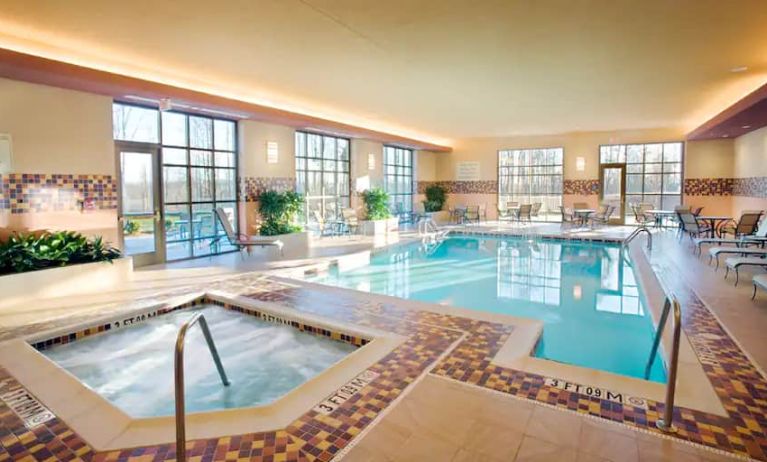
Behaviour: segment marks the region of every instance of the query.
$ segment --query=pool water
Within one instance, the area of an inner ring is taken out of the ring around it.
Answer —
[[[179,328],[199,310],[204,314],[231,385],[223,387],[200,328],[196,325],[187,333],[185,353],[186,410],[190,412],[253,406],[269,403],[315,376],[356,349],[353,345],[316,336],[284,325],[265,322],[253,316],[229,310],[213,305],[204,305],[200,308],[183,310],[167,314],[136,325],[52,348],[42,353],[77,377],[81,381],[133,417],[174,415],[174,347]]]
[[[541,320],[545,325],[535,352],[537,357],[643,379],[654,333],[653,323],[642,299],[631,265],[621,256],[620,246],[613,244],[516,238],[498,238],[451,236],[438,244],[429,246],[418,243],[396,246],[373,256],[368,266],[340,272],[334,267],[328,274],[312,277],[315,282],[422,301]],[[665,382],[665,372],[659,356],[652,365],[649,380]]]

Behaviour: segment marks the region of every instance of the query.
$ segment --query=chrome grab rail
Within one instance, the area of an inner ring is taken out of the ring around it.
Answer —
[[[202,313],[197,313],[180,328],[177,338],[175,349],[175,361],[174,365],[175,385],[175,404],[176,426],[176,460],[180,462],[186,462],[186,452],[185,445],[186,441],[185,430],[185,405],[184,382],[184,353],[185,339],[188,329],[199,322],[201,328],[221,379],[224,386],[228,386],[230,383],[227,377],[206,321]]]
[[[649,229],[645,226],[640,226],[631,233],[623,242],[621,246],[622,249],[626,249],[631,241],[638,236],[643,232],[647,233],[648,237],[648,243],[647,247],[649,251],[652,251],[653,245],[652,241],[653,239],[652,234]]]
[[[650,373],[669,314],[672,308],[674,314],[673,337],[672,349],[669,364],[669,374],[667,379],[666,396],[664,412],[664,416],[656,422],[656,426],[662,431],[668,433],[673,433],[677,431],[673,424],[673,411],[675,395],[676,381],[681,333],[681,308],[677,298],[667,295],[652,347],[650,356],[645,371],[645,379],[649,378]]]

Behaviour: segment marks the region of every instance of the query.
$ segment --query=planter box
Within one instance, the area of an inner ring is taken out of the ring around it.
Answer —
[[[374,246],[383,245],[394,242],[397,242],[399,238],[399,217],[393,217],[385,220],[361,221],[360,224],[361,234],[368,236],[373,236],[374,240]]]
[[[133,262],[131,257],[118,258],[112,262],[98,262],[59,267],[42,270],[0,276],[0,308],[37,298],[49,298],[101,292],[115,288],[129,280],[133,271]]]
[[[254,239],[280,239],[283,243],[283,251],[282,258],[307,258],[311,244],[311,240],[309,231],[304,231],[300,232],[271,236],[253,236]],[[261,248],[255,247],[252,249],[252,253],[261,252],[270,260],[275,260],[281,258],[280,254],[276,248],[270,247]]]

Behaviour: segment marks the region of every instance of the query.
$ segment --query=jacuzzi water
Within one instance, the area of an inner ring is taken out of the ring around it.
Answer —
[[[67,370],[88,386],[130,415],[136,417],[174,415],[174,347],[179,328],[198,310],[204,314],[231,385],[223,387],[200,327],[195,325],[187,334],[185,352],[186,411],[191,412],[255,406],[271,402],[320,373],[355,349],[353,345],[302,332],[292,327],[263,321],[253,316],[229,310],[212,304],[198,308],[182,310],[157,317],[143,323],[45,350],[43,354]]]
[[[437,245],[425,246],[420,243],[396,246],[373,256],[369,265],[341,272],[332,268],[328,274],[310,278],[316,282],[404,298],[541,320],[544,324],[542,337],[534,354],[538,357],[643,379],[654,333],[653,324],[641,296],[632,268],[621,256],[619,246],[612,244],[518,238],[497,238],[452,236]],[[665,372],[659,355],[651,367],[650,381],[665,382]]]

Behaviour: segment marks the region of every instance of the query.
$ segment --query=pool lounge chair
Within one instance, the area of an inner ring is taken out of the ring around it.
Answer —
[[[757,226],[754,226],[755,230],[750,233],[740,235],[738,238],[698,238],[694,239],[694,242],[697,247],[697,254],[701,256],[702,250],[701,246],[704,244],[710,244],[725,245],[730,244],[738,246],[747,245],[759,245],[763,246],[767,238],[767,217]]]
[[[694,238],[698,238],[702,235],[711,231],[709,227],[700,224],[697,219],[691,212],[683,210],[678,210],[677,215],[680,225],[680,239],[683,238],[684,234],[688,234],[691,241]]]
[[[252,247],[278,247],[281,256],[283,253],[283,242],[278,239],[265,238],[263,239],[255,239],[243,234],[236,234],[225,211],[221,208],[216,208],[215,211],[218,219],[222,226],[231,245],[236,247],[238,251],[245,249],[249,255]]]
[[[752,281],[754,288],[752,299],[753,300],[756,298],[757,288],[761,288],[762,290],[767,291],[767,274],[754,275]]]
[[[725,280],[730,272],[730,270],[734,270],[736,275],[735,285],[737,286],[739,279],[739,271],[740,267],[745,266],[749,266],[760,267],[767,270],[767,258],[760,258],[752,257],[748,258],[738,257],[732,257],[726,259],[727,272],[725,274]]]
[[[743,257],[750,256],[762,257],[767,256],[767,249],[740,247],[713,247],[709,249],[709,265],[713,259],[716,259],[716,269],[719,269],[719,255],[725,254],[730,254],[739,255]]]

